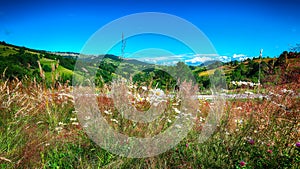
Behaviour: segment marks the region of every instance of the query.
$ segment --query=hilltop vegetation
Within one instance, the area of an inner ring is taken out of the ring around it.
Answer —
[[[76,58],[65,57],[47,52],[45,51],[29,49],[24,47],[20,47],[8,44],[4,42],[0,42],[0,70],[7,78],[12,79],[16,78],[21,79],[27,78],[31,79],[35,79],[37,81],[46,80],[46,82],[50,82],[52,77],[51,78],[51,74],[59,75],[59,81],[64,82],[71,80],[73,73],[74,66],[76,61]],[[41,73],[44,74],[45,77],[42,76]]]
[[[87,71],[95,71],[96,76],[95,81],[97,86],[101,87],[105,84],[109,83],[119,75],[127,79],[131,78],[136,84],[162,88],[171,90],[176,88],[177,79],[183,80],[188,78],[188,71],[190,69],[201,91],[209,88],[211,84],[211,77],[216,74],[222,74],[226,80],[227,86],[232,89],[231,81],[244,81],[256,83],[273,84],[278,84],[289,83],[293,81],[299,81],[300,70],[299,69],[299,63],[300,55],[297,47],[290,52],[285,51],[277,58],[258,58],[248,59],[240,62],[236,61],[232,61],[227,63],[223,63],[219,61],[212,61],[208,63],[204,63],[198,66],[188,66],[182,62],[180,62],[173,66],[156,66],[135,60],[131,59],[125,59],[112,55],[88,56],[81,60],[77,60],[79,54],[67,52],[68,53],[52,53],[40,50],[29,49],[24,47],[20,47],[0,42],[0,72],[3,72],[7,78],[11,79],[15,78],[22,79],[25,77],[39,81],[45,80],[49,84],[54,81],[67,82],[72,82],[72,78],[76,61],[79,68],[82,63]],[[76,77],[83,78],[84,74],[80,71],[76,71]]]

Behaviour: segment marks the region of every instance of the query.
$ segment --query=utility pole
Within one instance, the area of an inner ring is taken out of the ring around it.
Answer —
[[[259,78],[258,83],[260,86],[261,79],[260,74],[261,76],[261,62],[263,49],[261,49],[260,52],[259,59],[260,57],[259,68]]]
[[[122,39],[121,43],[122,41],[121,52],[121,56],[123,60],[124,58],[124,56],[126,44],[126,40],[124,38],[124,34],[122,31]]]

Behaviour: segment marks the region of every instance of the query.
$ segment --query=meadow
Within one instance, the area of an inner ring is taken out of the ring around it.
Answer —
[[[222,65],[228,84],[227,94],[242,94],[250,97],[226,98],[220,106],[214,100],[202,98],[191,100],[185,100],[177,96],[171,78],[160,71],[155,70],[147,80],[148,72],[144,72],[121,83],[115,84],[112,80],[114,70],[119,64],[118,60],[111,57],[101,66],[97,72],[101,77],[98,82],[97,95],[93,95],[98,103],[99,113],[114,130],[132,137],[151,137],[163,132],[173,125],[177,128],[185,128],[185,125],[174,125],[177,118],[183,117],[194,122],[186,137],[175,146],[168,150],[156,156],[143,158],[130,158],[111,153],[95,143],[87,133],[86,125],[82,123],[82,119],[91,120],[90,116],[82,117],[76,108],[76,100],[73,94],[74,88],[68,79],[74,72],[69,71],[75,66],[67,63],[71,60],[61,58],[60,62],[56,60],[59,56],[47,54],[26,49],[17,49],[13,46],[1,47],[4,70],[0,78],[0,168],[295,168],[300,168],[300,95],[299,54],[285,52],[277,59],[270,59],[262,64],[262,84],[257,85],[257,74],[258,59],[249,60],[242,63],[229,63]],[[139,111],[147,111],[151,105],[158,106],[165,104],[164,111],[159,118],[148,124],[134,122],[123,118],[123,114],[116,107],[115,102],[122,102],[127,100],[130,104],[122,108],[132,107]],[[208,70],[202,67],[190,67],[199,83],[200,94],[211,94],[207,89],[209,78],[200,75],[217,74],[214,67]],[[201,140],[211,114],[218,106],[223,108],[215,127],[205,140]],[[183,81],[182,86],[178,92],[193,91],[194,86]],[[15,60],[8,57],[17,57],[18,51],[26,59],[11,68]],[[184,112],[181,106],[187,102],[198,111],[192,112]],[[111,94],[116,84],[120,88],[128,90],[127,92],[117,92],[114,98]],[[135,72],[135,68],[128,61],[122,67],[131,66]],[[27,74],[20,74],[13,76],[16,69]],[[81,79],[85,75],[75,72],[75,76]],[[34,55],[35,61],[30,57]],[[184,65],[178,64],[183,69]],[[262,94],[258,97],[253,95]]]
[[[276,86],[269,86],[264,89],[268,94],[268,98],[244,99],[232,99],[226,100],[224,115],[213,134],[205,142],[199,143],[198,139],[212,104],[210,100],[201,99],[197,100],[199,109],[194,125],[186,138],[173,148],[157,156],[146,158],[128,158],[115,155],[101,148],[90,139],[85,132],[84,128],[78,120],[74,105],[74,100],[71,94],[72,88],[66,84],[61,84],[56,88],[49,88],[44,84],[29,80],[21,81],[17,79],[10,81],[2,77],[0,85],[1,111],[0,128],[0,168],[299,168],[300,156],[299,138],[300,134],[299,95],[299,83]],[[110,125],[120,130],[125,126],[133,126],[129,121],[121,123],[117,111],[113,109],[112,99],[105,96],[98,96],[99,105],[105,105],[99,108]],[[141,136],[145,134],[144,129],[150,129],[146,126],[138,125],[138,127],[124,131],[136,136]],[[172,114],[176,114],[176,101],[168,102]],[[134,103],[140,108],[147,105],[143,99],[137,99]],[[163,121],[160,125],[165,126],[169,121]],[[157,132],[153,129],[153,133],[147,133],[152,135]],[[137,86],[135,90],[143,90]]]

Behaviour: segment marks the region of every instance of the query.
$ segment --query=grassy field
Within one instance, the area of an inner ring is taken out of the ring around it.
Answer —
[[[225,101],[223,116],[214,133],[204,142],[199,142],[199,137],[210,111],[214,105],[210,100],[197,100],[198,111],[194,126],[186,138],[173,148],[157,156],[148,158],[126,158],[111,153],[101,148],[88,137],[78,120],[77,113],[74,108],[74,100],[71,94],[72,90],[70,86],[61,84],[57,89],[47,89],[43,83],[37,84],[31,81],[8,81],[3,78],[0,82],[0,110],[1,114],[0,123],[0,168],[296,168],[300,168],[300,149],[299,140],[300,136],[299,93],[299,84],[294,83],[277,86],[270,86],[263,89],[270,93],[270,99],[257,99],[229,100]],[[141,124],[137,124],[135,128],[128,128],[132,123],[128,121],[121,123],[120,114],[112,105],[112,100],[104,96],[98,96],[99,108],[109,124],[115,129],[124,132],[129,135],[143,136],[149,128]],[[140,108],[147,106],[147,102],[142,99],[133,97],[133,105]],[[169,102],[170,116],[169,120],[174,121],[171,116],[176,113],[174,105],[180,106],[180,102],[174,101]],[[167,126],[173,124],[164,120],[159,122],[159,125]],[[154,134],[164,129],[159,127],[150,131],[150,134]],[[136,88],[133,92],[138,92],[143,89]]]
[[[196,100],[186,100],[181,97],[171,97],[171,95],[180,96],[176,90],[164,91],[152,85],[152,80],[148,86],[134,84],[129,78],[119,86],[122,90],[114,90],[118,94],[117,98],[112,98],[115,83],[106,83],[101,89],[97,88],[97,102],[101,115],[112,129],[129,136],[138,138],[153,137],[173,126],[184,129],[185,125],[175,125],[176,119],[183,117],[193,122],[193,126],[186,136],[180,143],[168,150],[156,156],[144,158],[132,158],[120,156],[100,147],[88,136],[85,124],[80,123],[81,115],[75,108],[76,106],[73,94],[74,89],[68,81],[73,75],[71,60],[60,56],[61,64],[57,59],[59,55],[8,45],[0,44],[0,59],[21,53],[36,54],[39,65],[33,68],[24,63],[20,68],[38,72],[35,77],[9,78],[3,73],[0,77],[0,168],[160,168],[295,168],[300,168],[300,113],[299,57],[292,57],[285,60],[276,67],[270,63],[269,67],[265,67],[266,79],[262,86],[251,87],[246,85],[238,86],[231,85],[227,94],[263,94],[263,97],[248,99],[227,99],[221,104],[211,100],[200,99]],[[127,77],[150,65],[142,64],[135,60],[125,60],[121,63],[117,56],[108,56],[104,61],[103,74],[117,77],[117,73]],[[150,105],[158,106],[165,105],[163,112],[158,118],[148,123],[136,122],[123,118],[123,112],[118,110],[114,103],[127,103],[123,110],[130,110],[134,108],[141,112],[149,109]],[[206,140],[201,141],[211,118],[217,108],[223,108],[213,131]],[[194,67],[193,71],[200,76],[208,76],[213,75],[216,69],[210,69],[203,71],[205,67]],[[220,67],[228,77],[240,63],[236,64],[225,64]],[[98,68],[94,60],[87,58],[86,63],[90,64],[86,69],[91,72]],[[197,109],[194,113],[182,111],[184,107],[184,103]],[[78,70],[75,74],[77,81],[81,81],[86,77]],[[192,87],[185,82],[181,91],[192,91]],[[207,89],[201,92],[209,95],[211,90]],[[88,105],[92,104],[87,98],[84,102]],[[272,59],[264,58],[265,63]],[[19,64],[18,60],[10,63]],[[118,72],[110,71],[117,68]],[[122,146],[123,142],[115,145]]]

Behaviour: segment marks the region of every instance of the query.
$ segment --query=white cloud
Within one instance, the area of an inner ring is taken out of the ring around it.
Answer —
[[[246,55],[242,54],[233,54],[234,55],[231,57],[236,58],[244,57]]]
[[[192,64],[196,63],[200,63],[198,62],[205,63],[203,62],[214,60],[213,58],[209,57],[195,57],[195,58],[187,60],[184,61],[187,63],[194,63]]]
[[[195,54],[192,56],[197,57],[217,57],[220,55],[216,54]]]
[[[189,53],[187,54],[172,55],[166,56],[162,56],[144,57],[138,56],[134,57],[130,57],[130,59],[134,59],[149,63],[155,64],[172,65],[176,64],[177,62],[182,61],[188,64],[200,64],[208,61],[217,60],[224,62],[229,62],[233,60],[243,61],[250,57],[244,54],[234,54],[231,56],[221,55],[223,56],[216,54],[197,54]]]
[[[218,59],[219,60],[223,62],[229,62],[233,59],[231,57],[227,56],[219,56]]]
[[[236,59],[237,60],[241,61],[245,60],[249,58],[247,55],[243,54],[233,54],[232,58]]]

